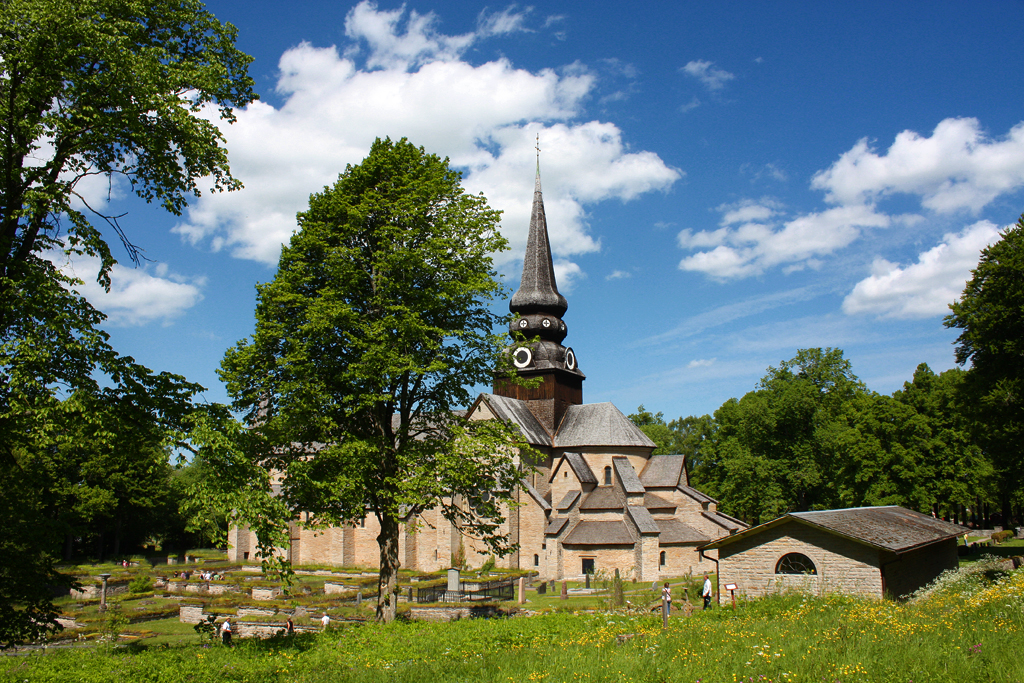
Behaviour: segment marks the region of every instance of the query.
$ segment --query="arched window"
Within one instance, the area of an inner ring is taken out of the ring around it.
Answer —
[[[660,555],[659,562],[659,566],[662,567],[666,566],[666,552],[661,550]]]
[[[539,556],[540,555],[536,554],[533,556],[534,562],[534,566],[539,566]]]
[[[817,575],[816,568],[812,560],[808,557],[800,553],[789,553],[780,558],[776,566],[775,573],[778,574]]]
[[[612,469],[609,465],[604,468],[604,485],[608,486],[612,484]]]

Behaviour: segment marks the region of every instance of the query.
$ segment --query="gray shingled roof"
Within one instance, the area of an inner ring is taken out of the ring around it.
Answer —
[[[597,480],[585,459],[579,452],[567,452],[563,454],[564,458],[572,468],[576,476],[581,484],[597,484]]]
[[[697,530],[676,519],[657,519],[656,522],[661,532],[658,540],[661,545],[669,544],[692,543],[706,543],[709,539]]]
[[[705,518],[714,523],[731,532],[739,530],[745,527],[746,525],[726,516],[714,512],[702,511],[701,515]]]
[[[898,553],[961,535],[968,532],[966,528],[914,511],[897,506],[884,506],[790,513],[789,516],[858,541]]]
[[[967,533],[969,529],[897,506],[880,506],[791,513],[761,525],[721,539],[707,545],[706,549],[718,548],[739,539],[748,537],[788,522],[803,523],[869,546],[899,554]]]
[[[647,509],[641,506],[631,506],[626,507],[627,512],[639,530],[641,534],[658,534],[660,531],[659,526],[655,521]]]
[[[587,446],[617,446],[654,448],[655,444],[634,424],[628,420],[612,403],[600,403],[568,406],[552,442],[555,448],[571,448]]]
[[[560,317],[567,311],[567,300],[559,293],[557,288],[550,249],[538,166],[529,231],[520,286],[511,299],[509,307],[512,312],[524,314],[544,312]]]
[[[635,541],[623,521],[580,521],[563,540],[564,545],[632,545]]]
[[[679,486],[678,489],[698,502],[702,503],[708,503],[717,502],[716,500],[696,489],[689,486]]]
[[[545,511],[551,511],[551,504],[528,482],[524,482],[526,490],[538,505]]]
[[[551,436],[540,423],[522,400],[485,393],[480,396],[499,420],[513,423],[518,426],[527,442],[532,445],[549,447],[551,443]]]
[[[571,508],[579,498],[581,494],[580,490],[568,491],[556,507],[560,512]]]
[[[622,508],[624,503],[616,494],[612,487],[597,487],[587,495],[580,506],[580,510],[618,510]]]
[[[613,457],[612,462],[626,493],[637,494],[644,493],[645,490],[627,457]]]
[[[675,509],[677,505],[666,499],[648,491],[644,496],[644,506],[648,509]]]
[[[684,471],[685,457],[681,455],[658,455],[651,457],[640,476],[641,483],[648,488],[674,488],[679,485],[687,485]]]
[[[545,531],[545,535],[551,535],[556,536],[561,533],[564,528],[568,523],[570,519],[562,517],[564,518],[555,518],[551,519]]]

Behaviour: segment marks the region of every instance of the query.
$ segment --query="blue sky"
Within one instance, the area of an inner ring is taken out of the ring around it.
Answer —
[[[869,388],[887,394],[900,387],[921,361],[940,371],[952,366],[954,334],[941,326],[947,304],[960,293],[979,252],[1024,211],[1024,39],[1022,2],[692,3],[553,2],[534,6],[449,2],[393,4],[304,2],[283,11],[279,2],[209,2],[210,11],[239,28],[238,46],[256,58],[250,70],[261,98],[225,130],[234,173],[247,188],[231,195],[202,196],[178,219],[114,191],[111,209],[129,212],[121,222],[153,261],[140,269],[116,268],[111,295],[87,284],[84,292],[107,315],[114,346],[154,369],[175,371],[207,386],[207,400],[228,400],[215,372],[226,349],[252,332],[256,282],[273,279],[277,257],[308,197],[364,156],[375,136],[406,137],[464,170],[465,185],[505,211],[502,228],[514,249],[498,258],[509,287],[517,287],[532,195],[535,135],[540,134],[542,179],[559,284],[569,302],[567,339],[586,374],[585,401],[612,401],[627,414],[641,404],[670,418],[712,412],[725,400],[752,390],[767,368],[810,346],[841,347]],[[75,263],[74,269],[87,281],[90,263]]]

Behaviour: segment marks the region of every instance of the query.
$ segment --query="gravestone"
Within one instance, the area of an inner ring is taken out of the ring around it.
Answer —
[[[561,588],[561,600],[567,600],[568,596],[567,581],[563,580]]]
[[[538,595],[545,595],[547,592],[547,582],[542,582],[537,586],[537,591]]]

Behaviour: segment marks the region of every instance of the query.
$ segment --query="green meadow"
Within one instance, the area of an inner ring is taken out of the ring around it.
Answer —
[[[553,612],[541,615],[443,623],[345,624],[323,633],[276,639],[238,641],[230,648],[194,637],[183,644],[97,646],[6,657],[0,660],[0,679],[7,681],[160,682],[236,681],[254,683],[279,682],[398,681],[437,683],[448,681],[589,681],[616,681],[728,683],[830,682],[1024,681],[1024,570],[1008,572],[981,561],[968,570],[946,575],[922,594],[906,602],[864,600],[838,596],[780,595],[692,613],[674,612],[666,631],[655,614],[623,611]]]

